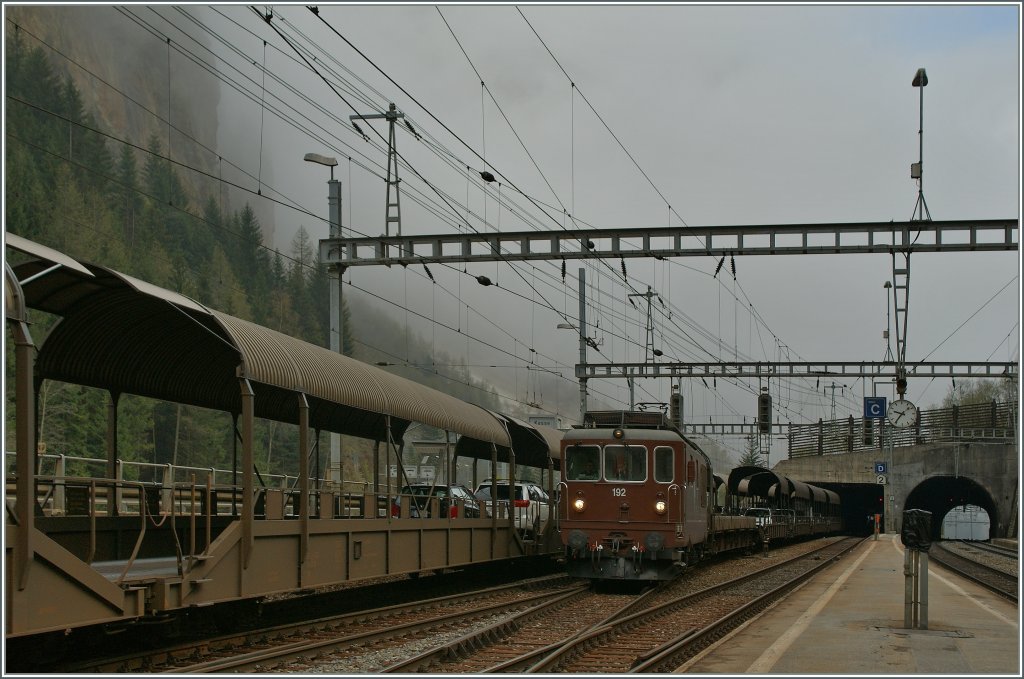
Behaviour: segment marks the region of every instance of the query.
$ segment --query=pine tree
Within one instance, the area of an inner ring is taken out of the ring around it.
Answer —
[[[134,239],[135,222],[141,212],[142,198],[139,192],[136,157],[133,149],[125,143],[121,148],[115,175],[117,184],[116,197],[113,202],[115,214],[122,229],[123,237],[126,243],[131,244]]]
[[[739,461],[739,466],[749,466],[764,467],[765,465],[761,455],[758,449],[758,444],[756,434],[751,434],[746,437],[746,447],[744,452]]]

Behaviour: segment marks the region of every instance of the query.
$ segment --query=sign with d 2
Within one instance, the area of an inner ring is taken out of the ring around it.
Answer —
[[[864,397],[864,418],[869,419],[880,419],[886,417],[887,401],[886,397]]]

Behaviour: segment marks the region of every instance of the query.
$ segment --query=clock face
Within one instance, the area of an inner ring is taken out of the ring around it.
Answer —
[[[909,401],[905,400],[896,400],[890,404],[887,410],[887,418],[893,426],[900,427],[907,427],[916,424],[918,417],[918,411],[915,405]]]

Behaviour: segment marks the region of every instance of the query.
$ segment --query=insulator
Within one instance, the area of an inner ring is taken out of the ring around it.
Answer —
[[[476,277],[479,284],[483,286],[488,286],[492,285],[492,281],[488,277],[484,275],[480,275]]]
[[[730,255],[730,261],[732,272],[733,279],[736,280],[736,269],[734,256]]]
[[[354,121],[352,121],[352,124],[355,130],[360,134],[364,136],[365,136],[365,134],[361,129],[359,125]]]
[[[620,260],[622,272],[624,279],[627,278],[627,274],[626,267],[624,260],[624,258],[620,258]]]
[[[436,282],[429,269],[425,263],[423,266],[428,277],[432,282]]]
[[[485,170],[480,172],[480,175],[483,180],[489,183],[495,181],[494,175],[488,171]]]
[[[567,272],[566,261],[567,260],[563,259],[561,265],[561,275],[564,285],[565,281]]]
[[[725,262],[725,255],[723,255],[719,263],[718,264],[714,274],[713,278],[717,278],[717,276]]]

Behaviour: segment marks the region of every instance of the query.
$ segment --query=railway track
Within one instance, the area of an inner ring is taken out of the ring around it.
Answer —
[[[687,572],[681,579],[647,590],[639,596],[603,593],[593,590],[573,601],[571,606],[555,606],[506,625],[478,631],[386,668],[384,672],[424,672],[440,674],[552,672],[618,672],[652,649],[654,632],[648,628],[640,630],[641,640],[632,639],[617,648],[609,641],[607,631],[621,624],[632,627],[650,611],[683,601],[695,604],[711,596],[720,588],[784,569],[793,561],[780,558],[776,565],[756,570],[752,574],[685,596],[695,573]],[[614,654],[618,662],[610,662],[606,656],[599,663],[584,667],[563,667],[551,659],[560,656],[559,650],[590,647],[599,644],[603,655]],[[827,563],[836,548],[829,546],[799,555],[796,559]],[[762,556],[745,561],[719,565],[720,572],[741,570],[758,564]],[[680,631],[671,623],[659,627]],[[745,601],[749,601],[749,594],[741,594]]]
[[[1017,550],[990,543],[974,541],[969,541],[961,540],[956,543],[972,550],[987,552],[1004,556],[1015,561],[1019,561],[1019,555]]]
[[[401,645],[399,640],[421,633],[428,638],[435,629],[450,627],[460,620],[478,620],[493,616],[507,616],[508,612],[575,590],[585,589],[565,576],[560,574],[505,585],[296,623],[284,624],[264,629],[223,635],[159,649],[63,667],[60,672],[96,673],[145,672],[204,673],[224,672],[271,671],[288,662],[292,671],[314,655],[322,656],[347,647],[375,648]]]
[[[667,601],[654,607],[621,618],[569,641],[525,671],[533,673],[580,673],[671,672],[688,659],[783,596],[801,582],[863,541],[859,538],[847,538],[769,568],[690,594]]]
[[[465,673],[546,671],[542,661],[562,646],[593,638],[594,633],[614,628],[622,621],[637,623],[638,617],[683,601],[693,604],[711,597],[720,602],[721,584],[695,592],[706,577],[719,583],[727,572],[731,578],[737,570],[757,568],[756,578],[785,570],[790,555],[802,547],[793,545],[768,554],[721,564],[707,571],[687,571],[687,577],[640,593],[594,591],[586,584],[561,576],[535,579],[511,585],[326,618],[247,633],[239,633],[73,668],[64,671],[105,673],[141,671],[183,673],[252,672],[313,672],[340,673],[398,672]],[[654,656],[662,647],[647,639],[644,645],[598,671],[618,671],[636,661],[658,661]],[[824,564],[831,560],[836,547],[825,547],[799,559]],[[735,596],[745,604],[753,598],[749,588]],[[733,586],[756,576],[747,576],[726,583]],[[702,630],[695,624],[687,628],[692,637]],[[680,630],[671,618],[664,626]],[[783,564],[762,568],[766,560]]]
[[[1007,571],[954,552],[941,542],[934,542],[929,552],[929,557],[951,571],[980,585],[1016,603],[1018,602],[1018,593],[1019,581],[1018,576]]]

